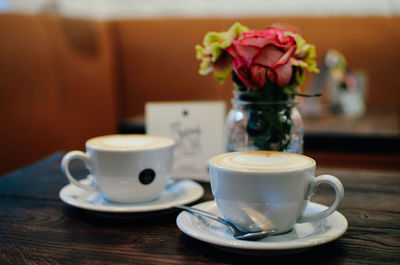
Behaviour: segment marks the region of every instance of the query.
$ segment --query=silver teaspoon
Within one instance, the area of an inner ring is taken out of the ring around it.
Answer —
[[[208,212],[201,210],[185,206],[175,206],[175,207],[195,215],[200,215],[211,219],[217,221],[231,229],[234,233],[234,235],[233,235],[236,239],[243,240],[249,240],[254,241],[259,240],[268,236],[276,230],[270,230],[251,232],[244,232],[240,230],[234,225],[227,220]]]

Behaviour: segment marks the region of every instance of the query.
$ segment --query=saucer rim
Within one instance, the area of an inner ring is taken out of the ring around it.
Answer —
[[[173,183],[168,185],[166,189],[163,190],[159,198],[152,201],[140,203],[123,203],[109,202],[105,205],[90,204],[89,202],[81,203],[75,199],[69,198],[66,194],[73,192],[90,196],[91,194],[98,193],[97,191],[89,191],[83,190],[70,183],[64,186],[59,192],[59,198],[65,203],[71,206],[90,211],[108,213],[143,213],[161,211],[170,209],[175,206],[191,203],[201,198],[204,194],[204,188],[198,183],[192,180],[184,180],[176,179]],[[194,191],[189,192],[185,197],[170,201],[157,203],[168,191],[168,190],[177,185],[183,186],[184,191],[191,189]],[[80,180],[84,182],[88,181],[88,178]]]
[[[327,220],[325,227],[329,227],[330,229],[316,235],[307,238],[277,242],[251,241],[238,240],[233,238],[228,240],[217,236],[213,230],[208,230],[212,232],[206,235],[200,232],[196,231],[196,226],[192,221],[189,225],[187,222],[196,217],[186,212],[180,212],[176,219],[176,224],[181,231],[187,235],[198,240],[209,243],[217,247],[221,247],[231,251],[237,250],[258,251],[298,251],[328,243],[338,238],[344,234],[349,226],[347,220],[340,212],[336,211],[333,214],[320,220]],[[191,206],[207,211],[212,207],[217,207],[214,199],[206,202]],[[327,206],[310,201],[306,207],[322,209],[326,209]],[[336,219],[336,223],[332,221]],[[309,224],[313,222],[305,222]]]

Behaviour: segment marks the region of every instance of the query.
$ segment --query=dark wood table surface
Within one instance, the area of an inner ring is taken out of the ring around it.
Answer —
[[[58,192],[68,182],[59,169],[63,153],[57,153],[32,165],[0,178],[0,264],[226,264],[272,264],[289,263],[296,264],[400,264],[400,172],[390,172],[365,170],[320,168],[317,173],[328,173],[338,176],[345,186],[345,198],[338,210],[345,216],[349,224],[348,230],[343,236],[332,242],[312,248],[302,253],[270,257],[241,255],[223,251],[211,245],[192,238],[182,233],[176,226],[177,210],[166,211],[161,215],[139,219],[132,219],[129,215],[101,217],[90,212],[64,204],[58,197]],[[321,189],[311,200],[328,205],[333,198],[333,192],[329,192],[329,188],[322,185]],[[76,162],[71,165],[73,171],[84,177],[87,173],[82,164]],[[209,183],[200,183],[205,189],[205,195],[198,201],[207,201],[212,199]]]

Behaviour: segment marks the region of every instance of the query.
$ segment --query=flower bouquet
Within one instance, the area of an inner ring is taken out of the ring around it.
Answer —
[[[202,76],[212,72],[216,80],[223,82],[231,75],[235,86],[234,91],[233,108],[228,115],[227,122],[227,151],[250,150],[275,150],[302,153],[303,132],[301,118],[295,107],[294,96],[317,96],[298,93],[298,88],[305,80],[305,71],[319,73],[316,62],[316,50],[314,45],[308,43],[294,30],[286,26],[274,25],[261,30],[251,30],[239,23],[234,23],[227,32],[208,32],[204,38],[203,45],[196,45],[196,55],[201,62],[199,72]]]

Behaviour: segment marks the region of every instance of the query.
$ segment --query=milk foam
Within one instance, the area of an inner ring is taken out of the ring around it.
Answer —
[[[269,151],[248,151],[246,152],[241,152],[227,153],[215,156],[211,159],[211,163],[224,168],[241,170],[248,171],[285,171],[306,168],[311,166],[316,163],[314,160],[306,156],[295,154],[289,153],[285,153]]]
[[[144,150],[149,149],[160,148],[170,146],[174,144],[173,140],[165,137],[145,135],[132,135],[112,135],[102,136],[90,139],[86,143],[87,146],[97,149],[114,150]]]

